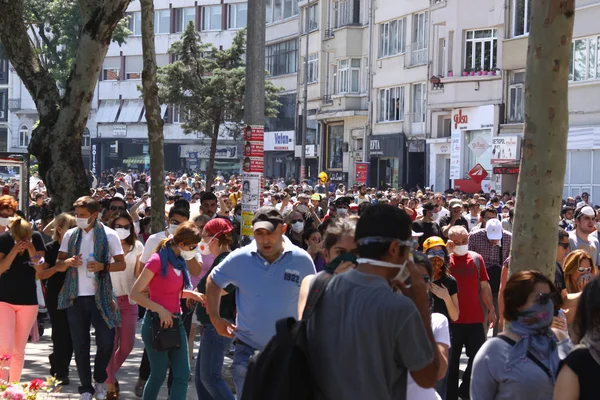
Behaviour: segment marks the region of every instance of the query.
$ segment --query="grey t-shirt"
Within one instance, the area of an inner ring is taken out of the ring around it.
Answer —
[[[486,341],[477,353],[473,364],[470,388],[470,399],[475,400],[552,400],[554,385],[546,373],[532,361],[526,358],[508,368],[505,367],[510,351],[513,347],[500,338],[493,338]],[[572,348],[572,342],[568,339],[558,343],[559,358],[564,358]]]
[[[315,313],[308,326],[308,336],[312,362],[319,389],[323,394],[317,400],[362,400],[366,399],[389,400],[406,400],[407,372],[421,370],[433,360],[432,349],[422,321],[414,303],[408,298],[392,291],[387,281],[380,277],[351,270],[334,278],[327,288]]]
[[[570,250],[573,251],[579,249],[585,250],[593,259],[595,265],[599,265],[598,263],[600,260],[600,244],[597,235],[589,234],[587,240],[582,239],[577,235],[576,231],[570,231],[569,234]]]

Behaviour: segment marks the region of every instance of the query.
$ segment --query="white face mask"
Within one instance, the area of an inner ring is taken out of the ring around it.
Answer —
[[[76,218],[76,226],[81,229],[85,229],[89,227],[90,226],[89,219],[87,218]]]
[[[199,248],[202,255],[206,256],[211,254],[211,252],[209,246],[211,239],[208,243],[204,241],[204,239],[198,244]]]
[[[170,225],[167,230],[168,230],[168,231],[170,235],[174,235],[178,227],[178,225]]]
[[[194,258],[196,254],[196,251],[194,250],[184,250],[179,247],[178,247],[180,251],[180,255],[183,259],[187,261],[190,260]]]
[[[348,215],[348,209],[342,208],[338,208],[337,211],[337,215],[341,217],[343,217]]]
[[[306,205],[303,204],[299,204],[301,205],[298,205],[297,210],[298,212],[303,213],[303,214],[307,212],[308,208]]]
[[[463,245],[459,246],[456,246],[454,251],[454,255],[455,254],[459,256],[463,256],[467,254],[468,252],[468,245]]]
[[[120,239],[123,240],[127,239],[131,234],[130,230],[123,228],[117,228],[116,231]]]
[[[0,226],[4,226],[5,227],[9,225],[10,223],[10,218],[8,218],[0,217]]]
[[[302,222],[296,222],[292,224],[292,230],[297,233],[301,233],[304,229],[304,223]]]

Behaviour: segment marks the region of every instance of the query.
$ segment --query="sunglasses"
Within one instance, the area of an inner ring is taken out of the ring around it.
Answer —
[[[569,243],[560,243],[559,241],[558,245],[564,249],[566,250],[569,249],[570,245]]]
[[[541,304],[542,305],[549,304],[547,303],[552,300],[553,304],[560,304],[557,293],[537,293],[536,295],[537,299],[537,303]]]
[[[581,268],[578,268],[578,272],[583,273],[590,273],[592,269],[591,267],[583,268],[579,267]]]
[[[441,258],[444,259],[445,257],[445,253],[444,251],[440,249],[441,250],[430,250],[427,252],[427,256],[430,258],[436,257],[436,256]]]
[[[117,224],[113,227],[116,229],[120,228],[128,230],[132,229],[131,228],[131,224],[127,225],[123,225]]]

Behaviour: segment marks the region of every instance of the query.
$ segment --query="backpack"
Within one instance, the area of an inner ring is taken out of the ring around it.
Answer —
[[[315,310],[328,284],[334,276],[323,272],[317,275],[310,291],[304,311],[302,320],[298,321],[292,317],[285,318],[276,322],[276,334],[267,344],[262,351],[253,357],[249,363],[242,394],[243,400],[311,400],[315,398],[316,384],[312,373],[308,348],[307,329],[308,321]]]

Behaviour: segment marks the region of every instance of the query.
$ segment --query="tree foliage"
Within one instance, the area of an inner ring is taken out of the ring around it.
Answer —
[[[214,152],[219,135],[230,133],[235,139],[243,129],[245,82],[245,65],[243,56],[246,50],[246,30],[237,31],[230,48],[221,50],[209,43],[203,43],[192,22],[190,22],[179,41],[173,43],[168,52],[174,56],[176,61],[159,69],[159,96],[163,104],[170,104],[178,108],[181,125],[186,134],[200,132],[211,139],[211,154],[207,175],[207,186],[212,178],[212,168],[214,161]],[[265,117],[276,117],[279,104],[277,98],[282,89],[267,81],[265,88]]]

